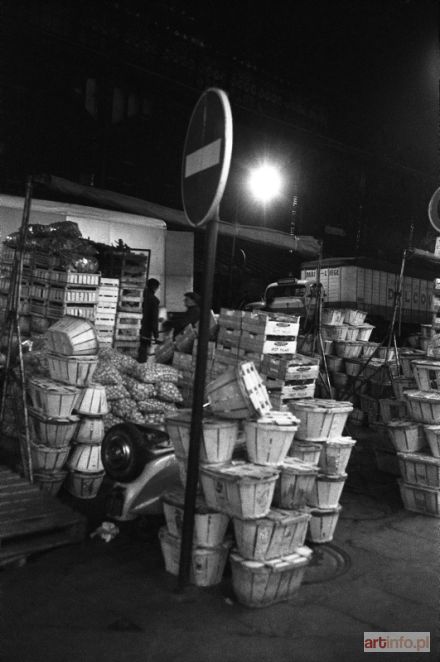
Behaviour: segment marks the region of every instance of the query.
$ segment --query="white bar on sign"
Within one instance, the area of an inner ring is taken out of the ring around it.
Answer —
[[[221,144],[221,140],[220,138],[186,156],[185,163],[185,178],[214,166],[218,164],[220,160]]]

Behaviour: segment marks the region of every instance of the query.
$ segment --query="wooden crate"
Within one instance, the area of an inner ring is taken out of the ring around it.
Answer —
[[[233,329],[220,326],[218,333],[217,340],[218,345],[225,347],[234,347],[238,348],[240,343],[241,331],[240,329]]]
[[[49,276],[50,270],[45,268],[37,267],[32,270],[32,278],[34,282],[39,282],[48,283],[49,281]]]
[[[0,466],[0,565],[4,565],[16,559],[22,559],[34,553],[50,549],[62,545],[79,542],[85,538],[86,519],[62,503],[55,497],[48,494],[5,467]]]
[[[93,304],[58,303],[54,302],[46,303],[46,315],[51,319],[57,319],[66,315],[84,317],[87,319],[94,320],[96,312],[96,306]],[[39,314],[43,314],[33,310],[31,305],[31,311]]]
[[[11,286],[11,280],[9,276],[0,276],[0,292],[8,294],[10,290]]]
[[[35,315],[45,317],[46,315],[47,303],[42,301],[38,300],[31,299],[30,304],[30,310],[32,315]]]
[[[57,270],[50,270],[48,279],[50,283],[54,284],[90,287],[98,287],[100,280],[100,273],[85,273]]]
[[[48,299],[50,301],[65,304],[70,304],[74,303],[79,304],[96,304],[98,296],[97,293],[98,291],[96,287],[89,287],[91,288],[69,286],[59,287],[52,286],[49,288]]]
[[[319,373],[319,358],[304,356],[300,354],[296,354],[288,357],[268,355],[263,356],[261,372],[271,378],[284,380],[293,379],[300,379],[317,378]]]
[[[133,254],[123,256],[120,269],[120,278],[121,284],[132,285],[139,285],[145,287],[148,273],[148,260],[146,256]]]
[[[98,290],[98,303],[104,306],[108,304],[112,304],[117,305],[119,294],[119,287],[100,286]]]
[[[139,350],[139,345],[140,345],[139,341],[135,340],[130,341],[115,340],[113,344],[114,349],[120,352],[128,355],[134,358],[137,358]]]
[[[47,301],[49,292],[49,285],[45,284],[39,282],[37,283],[32,283],[29,288],[29,295],[31,299],[43,301]]]
[[[128,286],[122,283],[119,290],[118,306],[118,310],[121,311],[136,313],[142,313],[143,294],[144,288],[140,286]]]
[[[115,340],[127,341],[136,341],[139,337],[142,319],[142,315],[138,313],[133,313],[121,312],[117,314],[115,329]]]
[[[243,311],[221,308],[219,316],[218,321],[219,326],[229,329],[241,329],[242,323],[242,319],[245,311]]]
[[[297,341],[295,337],[289,336],[284,336],[274,337],[276,336],[257,335],[243,330],[240,340],[240,349],[262,354],[287,354],[291,355],[296,353],[297,349]]]
[[[242,319],[242,330],[256,335],[275,336],[297,337],[299,330],[299,317],[291,315],[283,315],[278,313],[256,312],[245,312]]]
[[[33,258],[33,262],[36,267],[44,269],[55,269],[61,267],[61,260],[60,256],[56,255],[51,255],[47,253],[41,252],[37,250],[34,253]]]

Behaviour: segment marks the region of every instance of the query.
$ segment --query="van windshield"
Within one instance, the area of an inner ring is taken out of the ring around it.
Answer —
[[[266,300],[272,300],[279,297],[304,297],[306,288],[304,284],[293,283],[289,284],[276,285],[269,287],[266,292]]]

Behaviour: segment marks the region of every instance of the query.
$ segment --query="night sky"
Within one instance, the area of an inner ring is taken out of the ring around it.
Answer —
[[[198,17],[195,21],[195,28],[220,50],[256,63],[260,67],[291,80],[311,98],[322,102],[328,107],[331,132],[342,140],[361,147],[370,148],[380,145],[385,153],[410,165],[432,171],[437,169],[438,145],[437,137],[439,60],[438,17],[437,1],[428,0],[297,0],[290,2],[247,2],[212,2],[189,3]]]

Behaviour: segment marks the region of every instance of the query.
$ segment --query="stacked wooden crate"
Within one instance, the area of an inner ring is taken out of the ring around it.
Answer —
[[[98,273],[83,273],[50,269],[52,270],[48,270],[47,283],[48,288],[47,293],[47,301],[46,314],[49,319],[55,320],[67,315],[79,316],[94,321],[96,312],[96,308],[98,297],[98,291],[100,276]],[[35,271],[43,273],[42,268]]]
[[[15,250],[3,244],[0,251],[0,327],[6,319],[8,304],[8,296],[10,293],[12,280],[11,279],[15,254]],[[29,335],[31,322],[29,294],[30,276],[32,257],[29,252],[24,252],[24,258],[23,275],[22,279],[19,306],[18,310],[20,331],[23,336]]]
[[[263,312],[245,312],[221,308],[218,321],[219,328],[214,365],[214,374],[220,374],[241,361],[252,361],[257,369],[265,376],[267,388],[274,399],[273,405],[277,408],[284,408],[283,400],[298,397],[313,397],[315,382],[319,367],[307,368],[308,376],[300,375],[301,369],[295,375],[295,366],[317,366],[318,360],[296,356],[297,340],[299,328],[299,317]]]
[[[114,339],[115,348],[134,357],[138,356],[142,318],[143,293],[147,278],[147,262],[145,256],[133,255],[123,255],[120,262],[120,273],[119,278],[120,282]]]
[[[178,386],[183,398],[183,405],[186,407],[191,407],[193,401],[194,387],[194,381],[196,368],[197,352],[197,340],[195,340],[193,346],[192,354],[188,354],[184,352],[175,351],[173,355],[172,364],[179,371],[180,375],[178,381]],[[216,374],[213,368],[216,352],[216,347],[215,342],[209,341],[207,351],[207,362],[206,369],[205,384],[215,378]]]
[[[100,285],[98,292],[98,298],[95,322],[98,337],[100,344],[113,344],[119,292],[119,279],[109,278],[101,278]]]
[[[95,317],[100,276],[98,273],[82,273],[35,266],[32,270],[29,288],[30,309],[32,317],[31,326],[33,331],[39,333],[46,331],[50,323],[66,315],[82,317],[94,321]]]
[[[233,310],[221,308],[218,320],[218,328],[217,342],[213,370],[215,375],[219,375],[229,368],[235,366],[239,359],[239,352],[242,329],[242,321],[244,312],[239,310]]]
[[[316,380],[319,374],[319,358],[292,354],[287,357],[268,354],[263,356],[260,369],[273,407],[280,410],[288,408],[289,403],[294,400],[314,397]]]

